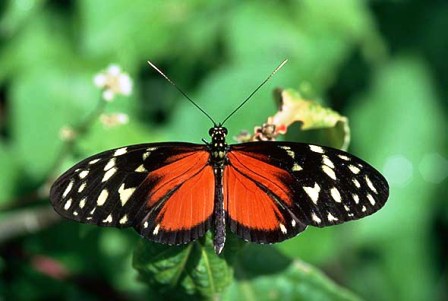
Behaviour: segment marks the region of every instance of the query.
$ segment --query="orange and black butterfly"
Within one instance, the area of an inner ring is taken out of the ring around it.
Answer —
[[[259,243],[275,243],[297,235],[309,225],[323,227],[361,218],[377,211],[385,204],[389,193],[388,185],[384,177],[370,165],[355,156],[333,148],[303,143],[265,141],[228,145],[226,141],[227,129],[220,124],[216,124],[208,131],[212,141],[202,144],[175,142],[142,144],[123,147],[103,152],[81,161],[58,178],[51,188],[50,199],[55,210],[64,217],[81,222],[122,228],[133,227],[144,237],[150,240],[170,245],[185,244],[202,236],[210,229],[214,234],[214,247],[217,254],[221,253],[225,243],[227,227],[244,240]]]

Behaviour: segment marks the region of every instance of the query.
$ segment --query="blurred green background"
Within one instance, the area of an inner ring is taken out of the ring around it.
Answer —
[[[139,281],[131,264],[133,251],[140,238],[134,231],[100,228],[59,220],[52,213],[44,185],[63,143],[59,137],[61,127],[79,123],[93,111],[101,93],[92,83],[93,76],[113,62],[119,65],[133,78],[134,88],[131,98],[120,97],[105,108],[108,113],[121,112],[129,114],[129,124],[109,128],[96,121],[58,171],[89,155],[112,147],[136,143],[173,140],[198,142],[206,136],[211,123],[145,62],[149,59],[163,70],[217,121],[221,120],[234,108],[286,57],[290,61],[254,98],[227,123],[231,137],[262,123],[276,111],[271,92],[276,87],[297,89],[309,98],[318,100],[349,118],[352,132],[350,151],[376,166],[389,179],[391,195],[385,207],[375,215],[359,221],[323,229],[310,228],[299,236],[275,246],[278,256],[317,267],[338,285],[334,290],[351,291],[355,297],[341,300],[448,300],[448,193],[447,117],[448,103],[448,2],[415,0],[403,1],[310,0],[298,1],[182,1],[68,0],[62,1],[28,0],[0,2],[0,300],[38,300],[55,298],[69,300],[153,300],[155,295]],[[294,289],[309,281],[272,273],[270,278],[257,277],[235,282],[223,295],[226,299],[256,300],[337,300],[307,287],[298,292]],[[262,248],[252,255],[264,253]],[[270,284],[278,289],[269,291]]]

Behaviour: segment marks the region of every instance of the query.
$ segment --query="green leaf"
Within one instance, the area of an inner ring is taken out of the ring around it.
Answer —
[[[223,296],[223,301],[232,300],[283,301],[298,301],[302,300],[311,301],[329,300],[336,301],[354,301],[360,299],[345,289],[337,285],[316,268],[299,260],[291,260],[283,256],[273,246],[249,245],[238,257],[235,269],[235,276],[237,280]]]
[[[233,278],[233,270],[229,263],[230,259],[223,255],[217,256],[214,251],[210,232],[208,232],[205,237],[183,246],[168,246],[144,240],[140,241],[135,250],[133,264],[135,269],[139,272],[140,280],[146,283],[150,288],[168,298],[173,298],[185,300],[194,295],[201,298],[211,298],[222,292],[225,288],[229,286]]]

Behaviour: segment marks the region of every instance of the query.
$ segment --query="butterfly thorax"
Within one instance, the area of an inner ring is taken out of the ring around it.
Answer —
[[[215,126],[209,130],[209,134],[212,140],[210,144],[209,144],[211,156],[211,161],[216,164],[220,165],[221,164],[225,164],[226,154],[228,150],[228,146],[225,140],[227,133],[227,128],[220,126]]]

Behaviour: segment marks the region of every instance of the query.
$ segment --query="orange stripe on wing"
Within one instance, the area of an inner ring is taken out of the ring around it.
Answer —
[[[227,166],[224,173],[224,200],[226,208],[230,218],[245,227],[256,230],[268,231],[272,231],[279,228],[279,223],[284,223],[284,218],[277,205],[269,196],[252,181],[248,179],[242,174],[236,170],[231,166]]]
[[[185,179],[183,184],[171,196],[164,204],[156,220],[163,231],[167,231],[188,230],[204,222],[210,217],[213,212],[214,200],[214,180],[213,171],[210,166],[207,166],[201,171],[191,178]]]
[[[147,204],[149,208],[153,206],[162,199],[174,188],[192,177],[208,164],[209,153],[205,151],[195,151],[197,152],[192,152],[187,155],[175,156],[168,158],[170,163],[148,174],[148,180],[156,180],[156,183],[152,189],[152,193],[149,197]]]
[[[293,205],[292,193],[290,191],[290,187],[286,183],[293,181],[290,174],[286,171],[277,167],[264,162],[268,159],[263,157],[255,158],[243,152],[240,151],[236,152],[229,152],[228,157],[232,166],[252,180],[260,184],[268,189],[289,206]]]
[[[206,221],[213,214],[214,198],[214,188],[215,184],[214,180],[213,169],[208,164],[208,152],[194,152],[189,156],[184,156],[178,160],[153,172],[149,174],[149,177],[153,177],[158,180],[154,188],[155,192],[151,194],[148,203],[150,207],[162,200],[161,208],[156,218],[156,222],[162,231],[177,231],[190,229]],[[168,200],[163,200],[175,187],[179,187],[169,196]]]

